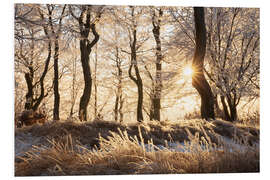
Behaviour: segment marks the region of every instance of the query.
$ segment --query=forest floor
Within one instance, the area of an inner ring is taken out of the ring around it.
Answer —
[[[42,125],[34,124],[36,125],[15,129],[15,176],[36,176],[69,175],[142,174],[194,173],[259,172],[259,137],[260,131],[258,127],[230,123],[219,119],[208,122],[200,119],[193,119],[176,122],[165,121],[159,122],[154,121],[143,123],[122,124],[114,122],[102,121],[85,122],[69,121],[49,122]]]

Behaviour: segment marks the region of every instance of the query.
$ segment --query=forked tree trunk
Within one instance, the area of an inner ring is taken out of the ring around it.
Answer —
[[[238,116],[237,115],[237,104],[233,103],[231,99],[229,97],[225,96],[221,96],[221,100],[223,108],[224,115],[224,119],[227,121],[233,122],[237,120]]]
[[[133,27],[132,36],[133,36],[132,41],[130,38],[131,59],[131,63],[128,71],[129,77],[136,85],[137,87],[138,96],[137,105],[137,120],[138,122],[142,122],[143,120],[143,85],[142,81],[138,67],[137,62],[136,46],[137,40],[137,33],[136,26],[134,20],[134,8],[132,8]],[[132,75],[132,68],[134,67],[136,78]]]
[[[45,96],[44,81],[45,77],[48,71],[49,66],[51,57],[51,42],[49,39],[48,48],[48,55],[46,61],[45,60],[45,65],[44,70],[40,78],[40,94],[36,101],[35,102],[32,109],[35,111],[37,110],[42,101],[46,95]]]
[[[80,28],[80,33],[81,37],[80,42],[80,46],[81,62],[83,71],[84,83],[84,88],[83,93],[80,99],[79,108],[79,117],[80,121],[87,121],[87,108],[90,100],[91,94],[92,82],[91,71],[89,63],[89,56],[94,45],[98,42],[99,38],[99,34],[97,33],[95,23],[91,23],[90,15],[91,11],[91,6],[82,6],[83,8],[80,17],[76,17],[71,11],[73,17],[75,17],[78,21]],[[88,39],[90,31],[91,30],[94,36],[94,40],[90,41]],[[97,18],[100,18],[101,14],[99,14]],[[86,15],[86,19],[84,21],[84,19],[85,14]]]
[[[193,87],[197,90],[201,98],[201,117],[204,119],[208,119],[210,118],[215,119],[214,108],[214,98],[210,87],[203,73],[204,59],[206,48],[206,30],[204,16],[204,8],[200,7],[194,7],[194,17],[195,21],[196,37],[195,39],[196,43],[195,53],[193,59],[192,65],[194,69],[194,73],[192,77],[192,83]]]

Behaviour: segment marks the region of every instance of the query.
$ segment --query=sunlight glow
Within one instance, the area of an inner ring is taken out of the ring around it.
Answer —
[[[193,69],[189,66],[188,66],[184,68],[183,73],[186,77],[191,77],[193,73]]]

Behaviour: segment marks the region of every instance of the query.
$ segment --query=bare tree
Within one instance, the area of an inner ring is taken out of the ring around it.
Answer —
[[[258,9],[225,8],[208,8],[208,45],[209,68],[204,70],[206,73],[212,84],[212,86],[220,97],[223,109],[224,119],[231,121],[237,121],[237,107],[243,97],[247,96],[252,97],[258,97],[259,87],[258,81],[259,69],[259,27],[258,25],[259,13]]]
[[[210,87],[208,83],[205,78],[203,68],[204,70],[204,58],[206,50],[206,29],[204,17],[204,8],[200,7],[194,7],[194,15],[196,34],[195,38],[196,46],[196,47],[192,64],[194,71],[192,78],[192,83],[193,87],[197,90],[200,95],[201,99],[201,117],[204,119],[208,119],[210,118],[215,119],[214,108],[214,101],[212,92]]]
[[[138,66],[137,61],[137,54],[136,52],[138,47],[137,46],[137,31],[136,26],[135,17],[134,13],[135,9],[134,7],[130,7],[131,11],[132,25],[133,26],[130,33],[129,37],[130,41],[130,47],[131,53],[130,57],[131,61],[130,66],[128,71],[129,77],[132,81],[136,84],[138,92],[137,111],[137,120],[138,122],[142,122],[143,120],[143,115],[142,111],[143,103],[143,85],[142,80]],[[136,79],[132,74],[132,69],[136,70],[135,71]]]
[[[79,26],[80,34],[80,40],[81,60],[84,78],[84,83],[85,87],[84,88],[83,95],[81,96],[79,108],[79,119],[82,121],[87,121],[87,109],[91,94],[92,80],[91,75],[91,71],[89,63],[89,56],[92,50],[93,46],[97,43],[99,39],[99,35],[97,31],[96,30],[96,24],[99,19],[101,16],[101,10],[100,8],[96,14],[96,17],[91,19],[91,13],[93,9],[93,7],[89,5],[89,6],[82,5],[79,9],[80,13],[77,17],[73,11],[73,6],[69,6],[71,15],[77,20]],[[90,29],[95,38],[91,41],[88,39],[90,34]]]
[[[152,119],[160,121],[161,100],[162,82],[161,72],[162,70],[162,65],[161,61],[162,61],[161,42],[160,35],[161,19],[163,12],[161,8],[160,8],[156,11],[158,11],[158,15],[156,15],[155,9],[153,10],[152,21],[153,28],[152,31],[155,39],[156,45],[156,70],[155,79],[153,96],[151,101],[153,105],[152,104],[150,119],[151,121]]]
[[[18,46],[16,46],[15,53],[15,63],[21,64],[25,66],[27,70],[24,75],[26,81],[27,89],[25,108],[27,110],[33,109],[32,110],[36,111],[44,98],[47,96],[49,91],[45,94],[44,80],[48,71],[51,57],[51,39],[44,15],[40,10],[40,6],[30,6],[27,8],[17,8],[21,5],[16,5],[17,9],[15,13],[15,30],[16,38]],[[37,44],[39,47],[41,42],[45,42],[47,45],[47,49],[48,53],[45,61],[45,65],[40,77],[36,77],[36,72],[40,69],[37,63],[39,59],[41,53],[36,50]],[[40,33],[40,27],[42,28],[45,35],[41,38],[36,38],[35,35]],[[28,32],[27,35],[23,32]],[[37,91],[38,88],[40,92]],[[30,41],[30,43],[27,42]]]
[[[58,120],[60,119],[59,114],[60,99],[59,88],[59,74],[58,70],[59,52],[59,38],[61,31],[62,25],[62,21],[66,6],[66,5],[63,6],[62,11],[60,16],[56,21],[54,18],[54,22],[55,24],[53,24],[53,12],[56,7],[55,5],[47,5],[48,14],[49,24],[51,30],[51,34],[53,39],[54,45],[54,77],[53,81],[54,95],[54,101],[53,118],[54,120]],[[58,25],[58,29],[55,28],[56,24],[59,24]]]

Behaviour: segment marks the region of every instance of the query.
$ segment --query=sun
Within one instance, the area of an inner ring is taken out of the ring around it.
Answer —
[[[184,76],[188,77],[192,77],[193,71],[193,70],[190,66],[186,66],[183,70],[183,72]]]

